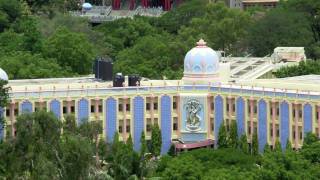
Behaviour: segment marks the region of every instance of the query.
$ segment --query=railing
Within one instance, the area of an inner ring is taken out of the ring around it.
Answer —
[[[256,87],[228,85],[214,84],[216,85],[195,85],[173,86],[148,86],[126,87],[99,88],[87,88],[65,89],[57,89],[38,91],[29,91],[27,90],[11,92],[9,93],[11,98],[14,99],[39,98],[69,97],[96,96],[100,96],[123,95],[143,94],[172,93],[213,93],[223,93],[239,95],[244,95],[261,97],[263,96],[280,97],[284,97],[300,99],[307,99],[320,100],[320,92],[301,91],[293,90],[279,89]]]

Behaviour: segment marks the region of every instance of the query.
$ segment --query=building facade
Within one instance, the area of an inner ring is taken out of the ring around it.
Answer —
[[[98,82],[91,78],[48,79],[38,80],[9,80],[11,102],[2,112],[7,121],[6,127],[1,133],[1,137],[10,136],[15,136],[15,129],[16,117],[20,114],[42,110],[51,111],[63,122],[66,114],[74,114],[78,124],[88,121],[100,121],[103,126],[102,138],[111,143],[115,132],[118,132],[122,141],[126,141],[131,133],[135,150],[139,150],[141,132],[144,131],[147,139],[151,139],[151,125],[158,124],[162,133],[162,153],[166,153],[174,141],[177,149],[185,149],[206,146],[215,146],[218,140],[219,127],[224,124],[228,131],[232,121],[237,121],[238,135],[247,134],[249,144],[254,133],[258,134],[260,152],[266,144],[274,147],[276,140],[280,141],[282,148],[286,147],[287,139],[291,142],[294,148],[301,148],[304,136],[308,132],[312,132],[320,136],[320,91],[314,84],[314,77],[297,84],[297,89],[293,89],[291,80],[266,80],[262,81],[258,80],[242,81],[231,83],[219,76],[224,73],[218,68],[222,66],[219,56],[201,40],[196,47],[189,51],[185,57],[184,76],[182,80],[157,80],[141,81],[141,86],[131,87],[111,87],[109,82]],[[320,77],[316,76],[316,80],[320,82]]]

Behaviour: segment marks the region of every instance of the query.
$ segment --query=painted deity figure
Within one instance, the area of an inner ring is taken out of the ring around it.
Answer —
[[[186,107],[187,115],[186,124],[186,128],[191,131],[195,131],[199,130],[201,121],[200,120],[200,116],[197,114],[201,111],[201,107],[198,101],[196,100],[189,100],[187,103]]]

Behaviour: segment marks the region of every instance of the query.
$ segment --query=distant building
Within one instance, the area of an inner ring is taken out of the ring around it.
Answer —
[[[130,134],[133,138],[134,150],[140,150],[140,133],[145,132],[147,140],[151,138],[151,127],[156,124],[160,126],[162,133],[162,145],[161,152],[165,154],[173,143],[177,151],[185,150],[202,147],[217,146],[219,129],[223,123],[228,131],[232,122],[237,122],[239,136],[246,134],[250,143],[255,132],[258,136],[260,152],[267,145],[274,148],[276,140],[279,140],[284,150],[288,139],[296,150],[302,146],[304,137],[307,132],[314,132],[320,138],[320,76],[313,75],[280,79],[257,79],[274,69],[294,62],[284,62],[280,59],[275,61],[274,56],[261,58],[247,57],[220,57],[218,53],[206,45],[204,41],[200,40],[195,47],[186,54],[184,61],[184,75],[182,80],[141,80],[141,82],[129,83],[138,86],[113,87],[111,82],[97,80],[93,77],[14,80],[9,80],[10,92],[10,104],[6,107],[0,108],[0,114],[6,118],[5,130],[0,129],[0,137],[7,136],[15,136],[17,115],[43,110],[52,112],[59,120],[63,121],[66,115],[71,114],[76,117],[78,125],[87,121],[101,122],[103,129],[102,138],[111,143],[114,135],[118,131],[121,141],[126,141]],[[275,50],[286,59],[293,57],[284,55],[286,51],[280,50]],[[0,78],[5,79],[9,78],[5,72],[0,70]],[[121,82],[119,86],[126,84]],[[303,56],[299,54],[298,59]]]
[[[246,10],[247,9],[251,7],[255,7],[256,6],[260,7],[267,8],[267,9],[276,7],[276,6],[279,1],[280,0],[230,0],[229,6],[232,8],[238,8]]]

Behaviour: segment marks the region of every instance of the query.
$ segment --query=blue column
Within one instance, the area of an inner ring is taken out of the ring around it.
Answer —
[[[54,113],[54,114],[59,120],[61,117],[61,105],[59,101],[57,100],[52,100],[50,103],[50,111]]]
[[[263,152],[263,150],[266,143],[267,145],[267,102],[266,104],[265,100],[261,99],[258,104],[259,105],[258,118],[258,136],[259,148],[259,152]]]
[[[172,117],[171,114],[171,107],[172,103],[171,102],[171,98],[168,96],[166,95],[161,97],[161,127],[162,143],[161,154],[166,154],[170,148],[171,144],[171,129],[172,131],[171,122]]]
[[[236,118],[237,122],[238,136],[239,137],[246,131],[244,131],[245,129],[245,103],[243,98],[241,97],[239,97],[236,102]]]
[[[140,149],[140,140],[142,131],[144,131],[144,99],[140,96],[138,96],[133,99],[134,109],[133,114],[134,112],[134,135],[133,139],[134,145],[134,149],[135,151],[139,151]]]
[[[290,116],[289,111],[289,106],[288,102],[284,101],[283,101],[280,106],[280,141],[282,149],[285,149],[286,147],[286,143],[289,138],[290,127],[289,116]]]
[[[106,101],[106,107],[105,105],[106,111],[106,118],[105,116],[106,124],[106,132],[105,132],[107,140],[108,143],[112,143],[114,135],[117,130],[116,124],[117,116],[117,104],[115,99],[110,97]]]
[[[89,115],[89,104],[88,100],[87,100],[83,98],[84,99],[79,100],[78,105],[78,125],[80,125],[85,122],[88,121]]]
[[[0,143],[3,139],[5,130],[4,132],[4,122],[2,118],[4,118],[4,110],[1,106],[0,108],[0,121],[1,119],[0,126]]]
[[[29,101],[24,101],[21,105],[21,113],[32,113],[33,112],[32,107],[32,103]]]
[[[303,117],[304,125],[304,134],[306,134],[308,132],[312,132],[312,106],[308,103],[309,104],[305,104],[303,109],[304,113]]]
[[[218,139],[218,135],[220,126],[222,125],[224,120],[223,113],[223,98],[219,95],[215,97],[214,108],[215,106],[215,123],[214,127],[215,141],[215,145],[217,145]]]

